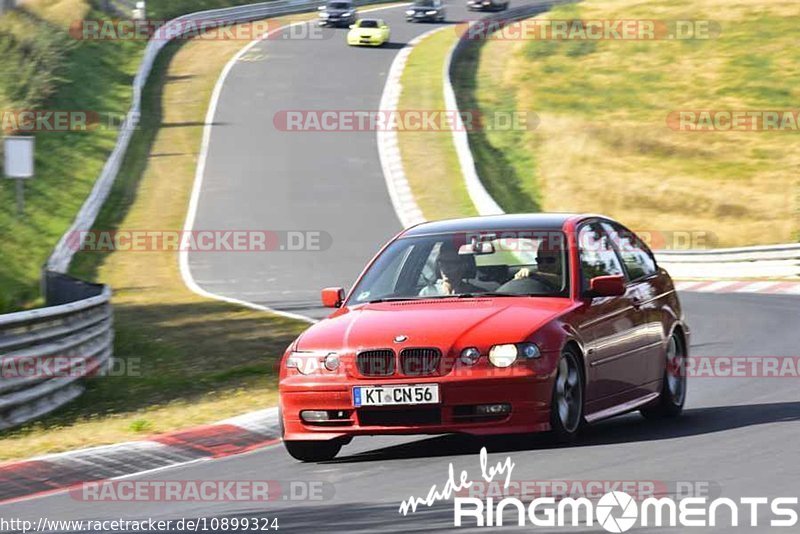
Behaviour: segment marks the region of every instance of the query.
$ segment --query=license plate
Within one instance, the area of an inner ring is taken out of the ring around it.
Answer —
[[[398,385],[376,386],[358,386],[353,388],[353,402],[355,407],[368,406],[435,404],[439,403],[439,389],[438,384],[421,384],[417,385]]]

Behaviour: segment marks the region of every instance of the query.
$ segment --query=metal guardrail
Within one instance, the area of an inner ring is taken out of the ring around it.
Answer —
[[[697,250],[665,250],[655,251],[658,261],[676,278],[716,279],[723,278],[791,278],[800,277],[800,244],[785,244],[783,245],[761,246],[721,249]]]
[[[29,311],[0,315],[0,429],[6,429],[36,418],[55,409],[72,400],[84,391],[83,379],[88,376],[105,374],[111,361],[113,338],[113,316],[110,302],[111,292],[107,286],[85,283],[59,273],[46,272],[42,278],[48,300],[48,307]]]
[[[723,278],[800,278],[800,243],[721,249],[687,250],[655,250],[659,263],[669,270],[674,278],[718,279]],[[505,213],[485,188],[477,172],[466,131],[457,113],[452,135],[461,170],[470,198],[481,216]],[[451,49],[444,66],[444,88],[445,108],[458,110],[458,102],[452,85],[451,76],[459,56],[470,46],[480,46],[479,40],[469,38],[469,31],[465,31]],[[481,29],[484,33],[492,28],[492,23],[504,24],[529,17],[539,13],[542,7],[572,2],[572,0],[546,0],[503,12],[474,23],[482,25]]]

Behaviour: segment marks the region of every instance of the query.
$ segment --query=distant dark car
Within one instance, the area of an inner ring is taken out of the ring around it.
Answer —
[[[352,1],[346,0],[331,0],[326,5],[319,8],[319,26],[348,27],[356,22],[357,18],[356,9]]]
[[[467,0],[467,6],[468,10],[487,11],[502,11],[508,9],[509,5],[509,0]]]
[[[433,21],[441,22],[446,18],[446,8],[441,0],[416,0],[406,12],[406,20],[410,22]]]

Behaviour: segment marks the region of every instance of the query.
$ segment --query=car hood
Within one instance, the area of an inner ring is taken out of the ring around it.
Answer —
[[[356,352],[363,349],[392,347],[397,336],[407,336],[404,347],[439,347],[445,354],[453,347],[477,346],[484,347],[488,344],[522,342],[533,332],[571,307],[573,303],[568,298],[503,297],[499,298],[435,299],[368,304],[343,309],[309,328],[297,341],[297,350],[333,350],[345,352]]]
[[[327,13],[330,15],[338,16],[344,13],[354,11],[355,7],[350,9],[327,9],[322,12]]]

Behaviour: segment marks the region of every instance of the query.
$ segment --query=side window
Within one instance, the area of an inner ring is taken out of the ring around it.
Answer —
[[[590,280],[596,276],[622,275],[623,271],[617,255],[608,236],[598,223],[591,223],[580,227],[578,234],[578,244],[580,252],[580,258],[582,278],[582,290],[588,289]]]
[[[641,243],[637,236],[630,231],[618,225],[604,222],[603,227],[609,234],[616,245],[619,251],[626,269],[631,280],[636,280],[654,274],[657,270],[656,264],[651,255]]]

